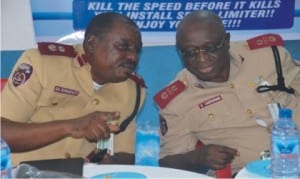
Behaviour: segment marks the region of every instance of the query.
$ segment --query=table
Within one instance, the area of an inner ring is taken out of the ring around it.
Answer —
[[[90,178],[94,176],[99,176],[101,175],[104,179],[106,174],[108,179],[111,173],[118,173],[118,172],[122,173],[130,172],[140,174],[146,176],[143,178],[161,178],[165,179],[170,178],[195,178],[212,179],[212,178],[206,175],[198,173],[182,170],[170,168],[160,167],[151,166],[133,165],[99,165],[91,163],[88,163],[84,165],[83,170],[83,176],[86,177]],[[130,178],[128,177],[123,177],[126,178]]]
[[[270,178],[263,177],[249,172],[248,172],[246,168],[243,168],[243,169],[239,171],[237,175],[236,174],[235,179],[251,179],[249,178],[254,179],[272,179]]]
[[[256,160],[249,162],[236,176],[237,179],[252,178],[269,179],[271,179],[271,161],[269,160]]]

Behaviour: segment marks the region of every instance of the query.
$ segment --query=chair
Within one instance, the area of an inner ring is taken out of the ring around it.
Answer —
[[[2,91],[4,87],[7,82],[8,79],[6,78],[1,78],[1,91]]]

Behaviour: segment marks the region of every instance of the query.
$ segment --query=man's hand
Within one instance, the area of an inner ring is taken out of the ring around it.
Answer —
[[[221,169],[225,167],[227,164],[231,163],[235,156],[239,156],[239,154],[237,150],[232,148],[220,145],[212,144],[208,144],[210,145],[206,145],[198,151],[200,151],[200,159],[202,164],[207,166],[215,170]]]
[[[118,120],[120,117],[120,113],[118,112],[94,112],[87,115],[73,120],[69,120],[71,128],[70,129],[70,136],[74,138],[86,138],[89,142],[94,142],[101,138],[108,138],[110,134],[111,133],[119,131]]]

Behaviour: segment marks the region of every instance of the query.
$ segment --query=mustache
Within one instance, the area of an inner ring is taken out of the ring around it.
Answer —
[[[126,60],[120,64],[120,66],[134,68],[136,68],[137,64],[137,63],[133,61]]]

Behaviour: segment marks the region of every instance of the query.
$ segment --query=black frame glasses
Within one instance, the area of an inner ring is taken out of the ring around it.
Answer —
[[[222,40],[221,41],[218,45],[211,45],[203,48],[197,47],[193,47],[185,49],[179,49],[180,54],[183,58],[190,59],[195,58],[199,56],[200,52],[204,52],[210,55],[215,56],[220,49],[224,46],[225,42],[226,36],[223,36]]]

